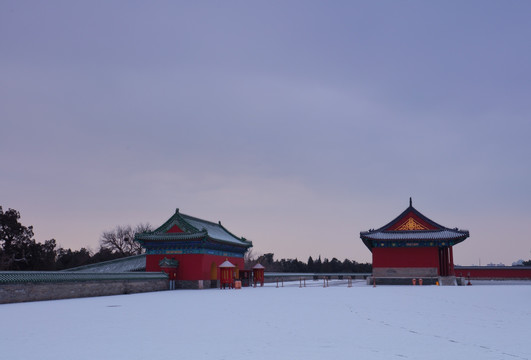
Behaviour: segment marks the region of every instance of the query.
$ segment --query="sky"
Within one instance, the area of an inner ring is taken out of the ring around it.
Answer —
[[[53,238],[64,248],[97,250],[101,233],[121,225],[148,223],[158,228],[179,208],[182,213],[222,223],[229,231],[253,241],[255,255],[273,252],[276,258],[347,258],[362,262],[371,261],[371,254],[359,237],[359,232],[383,226],[406,209],[412,196],[415,209],[444,226],[470,230],[470,238],[454,248],[455,264],[510,263],[531,258],[531,120],[531,21],[531,3],[523,1],[370,1],[181,2],[177,1],[5,1],[0,2],[0,207],[19,210],[23,225],[33,225],[38,242]]]

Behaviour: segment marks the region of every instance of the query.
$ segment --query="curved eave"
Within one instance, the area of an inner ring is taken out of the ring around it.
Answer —
[[[233,242],[215,238],[208,236],[208,239],[212,241],[212,242],[221,243],[226,245],[230,245],[240,247],[249,248],[253,246],[251,241],[244,240],[238,239],[234,239],[237,240]]]
[[[197,239],[195,240],[200,240],[204,238],[208,235],[207,232],[200,232],[191,234],[185,233],[175,233],[153,234],[140,234],[136,236],[134,240],[141,243],[155,241],[183,241],[192,240]]]
[[[242,246],[244,246],[248,248],[253,246],[251,241],[248,240],[243,237],[239,238],[223,226],[220,221],[219,225],[220,227],[236,240],[242,243]]]
[[[452,230],[444,229],[446,230],[418,231],[387,231],[383,232],[377,231],[361,232],[359,236],[374,240],[391,240],[395,241],[408,240],[447,240],[458,239],[463,237],[465,238],[469,236],[469,231],[460,230]]]
[[[178,233],[156,234],[143,234],[139,236],[135,237],[135,242],[136,241],[142,244],[149,243],[161,243],[193,241],[194,240],[201,241],[205,240],[209,242],[232,246],[246,249],[252,247],[252,242],[235,239],[237,241],[229,241],[221,239],[217,239],[209,236],[207,232],[199,232],[201,233],[189,234]]]
[[[361,232],[360,236],[365,245],[372,251],[372,242],[375,241],[385,243],[396,243],[419,242],[419,241],[426,242],[432,242],[437,244],[451,242],[455,245],[463,241],[470,236],[468,231],[448,230],[435,230],[433,231],[395,231],[385,232],[377,231]]]

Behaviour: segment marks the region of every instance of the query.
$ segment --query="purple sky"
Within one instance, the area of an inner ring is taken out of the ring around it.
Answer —
[[[370,262],[372,256],[359,238],[359,232],[385,225],[408,206],[410,195],[417,210],[444,226],[470,229],[471,237],[454,249],[456,264],[499,263],[531,258],[531,21],[531,2],[521,1],[386,1],[313,1],[284,2],[68,1],[0,1],[0,206],[20,210],[24,225],[33,225],[39,242],[54,237],[62,247],[97,249],[100,234],[117,226],[147,222],[159,227],[179,207],[183,213],[223,223],[230,231],[253,241],[255,253],[275,252],[275,257],[307,259],[309,255]]]

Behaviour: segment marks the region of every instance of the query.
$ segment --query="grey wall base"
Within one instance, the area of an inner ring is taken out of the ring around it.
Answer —
[[[374,278],[370,276],[367,280],[367,284],[370,285],[374,284],[374,280],[376,285],[412,285],[413,278],[399,277],[378,277]],[[430,277],[428,278],[422,278],[423,282],[423,285],[435,285],[439,278]],[[416,284],[419,285],[419,278],[416,278]]]
[[[23,302],[62,299],[127,294],[167,290],[168,288],[168,280],[164,279],[152,279],[148,280],[109,280],[89,281],[50,283],[28,283],[0,284],[0,304]]]
[[[205,289],[214,288],[218,287],[218,281],[216,280],[176,280],[176,289]]]
[[[438,276],[438,269],[434,267],[430,268],[418,268],[414,267],[410,268],[393,268],[379,267],[375,267],[371,273],[378,278],[416,278],[423,277],[430,278]]]

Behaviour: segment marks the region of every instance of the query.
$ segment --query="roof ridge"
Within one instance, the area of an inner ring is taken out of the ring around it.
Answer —
[[[396,231],[394,230],[384,230],[391,227],[397,224],[401,218],[403,218],[407,213],[411,211],[421,219],[431,225],[440,229],[444,229],[453,230],[437,223],[429,218],[423,214],[410,204],[408,207],[392,220],[388,223],[377,229],[372,231]],[[433,230],[435,229],[430,229]]]
[[[228,234],[236,239],[250,243],[253,243],[243,237],[240,237],[236,235],[230,231],[222,225],[221,221],[218,221],[218,223],[213,222],[208,220],[206,220],[192,216],[185,214],[180,214],[184,217],[187,217],[191,219],[203,222],[219,227]]]
[[[215,222],[203,219],[189,215],[185,214],[180,214],[183,218],[188,217],[186,218],[191,218],[191,219],[200,221],[212,224],[213,225],[222,225],[219,223],[215,223]]]
[[[165,233],[170,229],[170,225],[173,223],[181,223],[176,219],[182,219],[185,223],[186,227],[190,228],[185,230],[189,230],[195,230],[196,233],[203,231],[200,229],[198,229],[192,225],[187,222],[183,215],[186,216],[191,217],[185,214],[181,214],[179,211],[179,208],[177,208],[174,214],[166,221],[160,226],[154,230],[150,232],[142,233],[145,234],[156,234]],[[193,231],[189,231],[192,233],[194,233]],[[184,231],[188,233],[189,233],[188,231]]]

